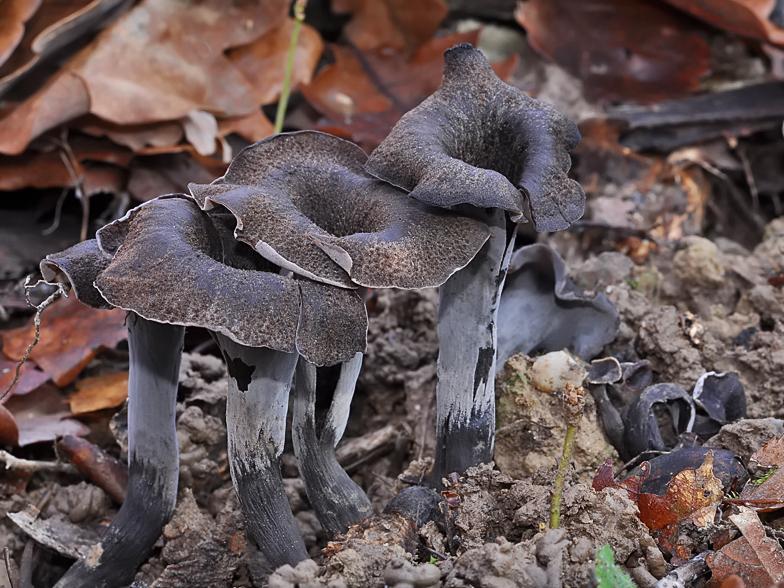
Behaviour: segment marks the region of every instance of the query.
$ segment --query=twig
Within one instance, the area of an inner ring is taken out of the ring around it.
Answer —
[[[546,429],[550,429],[554,428],[554,425],[548,425],[540,423],[528,418],[520,418],[500,428],[496,429],[495,433],[497,437],[499,434],[511,429],[522,423],[525,423]]]
[[[551,502],[549,526],[552,529],[558,528],[560,524],[561,504],[566,474],[570,463],[577,429],[582,416],[585,403],[585,390],[581,387],[574,387],[571,383],[567,383],[564,392],[564,407],[567,426],[562,457],[559,463]]]
[[[21,368],[27,360],[32,350],[38,344],[40,337],[40,332],[41,316],[42,312],[58,298],[61,294],[65,294],[64,288],[61,284],[57,284],[57,289],[39,305],[35,305],[31,300],[29,290],[36,287],[41,281],[37,282],[34,286],[29,287],[30,276],[27,276],[24,283],[25,295],[28,304],[37,310],[34,317],[35,337],[33,341],[27,349],[23,357],[17,364],[13,380],[4,392],[0,396],[1,402],[19,380]]]
[[[8,547],[4,547],[3,550],[4,561],[7,575],[11,588],[17,588],[13,576],[10,555],[10,551]]]
[[[6,463],[6,469],[13,469],[28,472],[35,472],[44,470],[75,474],[80,474],[75,465],[69,463],[52,461],[36,461],[18,458],[3,450],[0,450],[0,462]]]
[[[274,128],[274,134],[280,133],[282,130],[291,88],[290,89],[295,56],[300,30],[305,17],[305,9],[307,4],[307,0],[295,0],[294,7],[294,28],[292,32],[281,95],[278,103]]]
[[[41,232],[42,235],[47,236],[55,231],[59,228],[62,210],[64,203],[69,191],[69,188],[65,187],[62,192],[56,203],[54,220],[51,226]]]

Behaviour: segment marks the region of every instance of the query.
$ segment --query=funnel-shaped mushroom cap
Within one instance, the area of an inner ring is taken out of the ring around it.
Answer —
[[[273,263],[314,280],[343,287],[353,286],[415,288],[438,286],[457,270],[467,265],[489,236],[489,229],[481,222],[417,202],[401,190],[369,176],[362,167],[368,158],[357,145],[323,133],[306,131],[278,135],[244,149],[233,161],[224,177],[209,185],[190,184],[189,189],[204,211],[221,204],[237,217],[236,238],[250,245]]]
[[[527,195],[536,229],[552,231],[565,228],[583,215],[585,196],[580,186],[566,176],[571,164],[568,151],[576,147],[580,137],[576,125],[551,106],[533,99],[499,79],[481,53],[467,43],[445,51],[444,82],[435,93],[401,118],[389,135],[371,155],[366,167],[371,174],[411,192],[412,196],[426,203],[439,206],[466,204],[484,208],[497,207],[507,210],[515,221],[522,219],[524,201],[519,189]]]
[[[49,255],[40,262],[40,270],[44,279],[48,282],[54,282],[58,275],[63,275],[70,283],[74,293],[79,301],[88,306],[99,309],[109,309],[113,307],[101,295],[93,284],[96,277],[107,267],[111,260],[111,255],[107,254],[100,250],[95,239],[91,239],[77,244],[61,252]]]
[[[99,231],[98,240],[104,250],[117,252],[110,264],[95,280],[95,286],[109,303],[154,321],[173,324],[198,326],[222,333],[238,343],[253,347],[266,347],[287,352],[297,351],[314,364],[325,365],[347,360],[366,348],[367,317],[362,299],[354,292],[281,276],[275,273],[249,268],[255,255],[245,256],[224,247],[221,237],[222,216],[203,213],[194,202],[184,196],[156,199],[136,208],[132,213]]]

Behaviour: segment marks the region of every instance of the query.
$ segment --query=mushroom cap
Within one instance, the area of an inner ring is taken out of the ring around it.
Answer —
[[[315,365],[326,365],[348,360],[366,347],[367,317],[363,301],[356,292],[281,276],[268,270],[276,268],[251,251],[224,245],[223,235],[230,234],[229,215],[204,213],[189,197],[174,195],[151,200],[98,232],[98,241],[105,250],[115,252],[112,262],[95,278],[95,287],[110,304],[134,312],[147,319],[163,323],[198,326],[222,333],[238,343],[252,347],[267,347],[286,352],[298,352]]]
[[[585,198],[582,188],[566,176],[571,164],[568,151],[576,147],[580,138],[576,125],[552,106],[534,99],[499,79],[481,53],[469,44],[463,44],[446,51],[444,79],[440,88],[418,106],[404,115],[381,144],[372,153],[365,167],[368,173],[411,192],[411,196],[429,204],[443,207],[466,204],[484,208],[497,207],[507,210],[515,222],[523,219],[524,202],[520,189],[527,195],[536,229],[551,231],[565,228],[583,215]]]
[[[93,284],[96,276],[107,267],[111,260],[111,256],[103,252],[94,238],[79,243],[61,252],[48,255],[40,263],[40,270],[45,281],[54,282],[59,275],[63,275],[70,283],[74,293],[79,301],[88,306],[98,309],[111,309],[112,305],[107,302]]]
[[[356,144],[314,130],[277,135],[246,148],[238,154],[223,177],[208,185],[191,184],[189,188],[194,198],[205,211],[219,204],[231,211],[237,218],[235,238],[248,244],[273,263],[313,280],[346,288],[355,286],[413,288],[433,287],[444,283],[451,274],[468,264],[489,236],[489,229],[480,221],[422,204],[395,187],[370,176],[363,169],[367,156]]]

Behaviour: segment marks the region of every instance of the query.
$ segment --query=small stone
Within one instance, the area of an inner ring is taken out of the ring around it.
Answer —
[[[571,383],[575,387],[581,386],[587,373],[584,367],[563,350],[546,354],[536,359],[532,368],[533,382],[535,387],[542,392],[553,393],[563,390],[567,383]]]

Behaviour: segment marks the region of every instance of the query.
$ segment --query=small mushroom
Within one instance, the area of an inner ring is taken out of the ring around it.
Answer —
[[[191,184],[189,188],[195,201],[207,212],[223,206],[236,216],[235,236],[270,261],[303,277],[343,288],[369,287],[425,288],[441,284],[470,261],[490,236],[484,222],[415,201],[405,192],[367,174],[363,167],[368,158],[357,145],[324,133],[307,131],[277,135],[240,151],[223,177],[208,185]],[[326,390],[316,368],[300,361],[293,410],[294,449],[308,496],[323,527],[330,533],[342,532],[370,514],[370,502],[339,466],[333,449],[343,433],[361,359],[355,359],[343,366],[336,389]],[[316,396],[332,403],[324,414],[316,414]]]
[[[492,236],[468,266],[453,275],[440,289],[438,332],[440,341],[437,394],[437,446],[433,478],[437,483],[448,473],[492,460],[495,422],[494,388],[499,300],[511,254],[518,222],[522,222],[526,198],[537,230],[562,230],[583,214],[585,195],[578,184],[566,176],[571,164],[568,151],[576,146],[580,137],[575,124],[549,105],[536,101],[500,80],[480,52],[466,43],[446,51],[443,84],[433,95],[403,116],[388,136],[371,155],[365,167],[370,174],[409,191],[412,197],[432,205],[451,208],[489,225]]]

